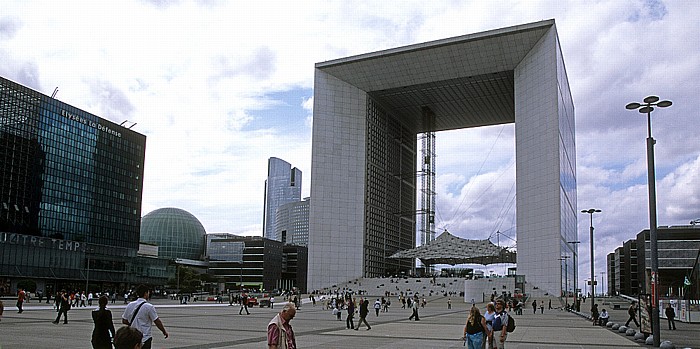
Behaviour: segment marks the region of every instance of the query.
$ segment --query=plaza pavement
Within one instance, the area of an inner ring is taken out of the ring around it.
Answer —
[[[299,348],[464,348],[461,337],[469,305],[453,299],[451,311],[447,309],[446,297],[433,297],[424,309],[420,309],[420,321],[409,321],[410,310],[393,305],[387,313],[381,312],[377,318],[372,308],[368,320],[373,329],[367,331],[364,326],[358,331],[345,329],[345,313],[342,321],[336,321],[330,310],[323,310],[319,302],[315,307],[305,303],[292,322]],[[266,326],[280,307],[278,303],[275,309],[250,308],[251,315],[238,315],[239,307],[209,302],[198,302],[180,306],[177,301],[157,299],[152,301],[156,306],[159,315],[170,335],[166,340],[154,326],[154,348],[200,349],[207,348],[266,348]],[[525,310],[522,316],[514,316],[518,327],[507,338],[507,348],[636,348],[644,345],[603,327],[593,326],[580,316],[557,310],[547,310],[542,314]],[[17,314],[16,309],[6,301],[5,313],[0,323],[0,349],[31,348],[90,348],[90,337],[93,326],[89,308],[75,308],[69,311],[69,324],[51,324],[57,313],[51,307],[32,302],[26,305],[24,314]],[[679,338],[695,338],[700,325],[678,323],[679,330],[672,333]],[[110,305],[116,328],[120,327],[124,304]],[[611,319],[619,322],[627,319],[617,319],[618,315],[613,312]],[[674,340],[678,349],[683,342]],[[370,297],[371,304],[376,297]]]

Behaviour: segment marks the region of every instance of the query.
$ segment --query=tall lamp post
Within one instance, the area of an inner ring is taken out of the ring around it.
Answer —
[[[652,136],[651,129],[651,113],[655,107],[665,108],[671,106],[672,102],[667,100],[659,101],[659,97],[655,96],[649,96],[643,99],[643,103],[632,102],[626,105],[626,109],[631,110],[637,110],[643,114],[647,114],[648,137],[646,139],[647,156],[648,178],[649,214],[650,236],[651,282],[652,308],[652,327],[653,343],[654,347],[660,347],[660,318],[658,304],[659,291],[657,286],[659,276],[657,234],[657,222],[656,199],[654,153],[654,147],[655,141]]]
[[[591,293],[591,312],[595,304],[595,290],[594,285],[595,281],[594,262],[594,251],[593,234],[594,230],[593,223],[592,218],[593,220],[593,214],[596,213],[603,212],[599,209],[595,209],[591,208],[591,209],[581,211],[582,213],[586,213],[590,215],[590,253],[591,263],[590,261],[591,269],[590,273],[591,277],[591,289],[593,290]]]
[[[574,290],[573,297],[574,308],[578,311],[580,311],[577,306],[578,295],[577,282],[577,278],[578,276],[577,271],[578,267],[577,263],[578,245],[581,241],[567,241],[567,243],[572,244],[574,244],[575,247],[573,255],[574,278],[573,283]]]

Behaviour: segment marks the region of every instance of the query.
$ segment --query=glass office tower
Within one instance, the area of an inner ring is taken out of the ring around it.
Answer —
[[[290,163],[278,158],[272,157],[268,161],[268,176],[265,182],[265,195],[263,225],[263,236],[269,239],[278,241],[282,241],[282,237],[276,233],[276,212],[279,207],[288,203],[301,201],[302,171],[296,168],[292,168]]]
[[[18,84],[0,77],[0,278],[14,290],[18,279],[30,279],[37,283],[37,288],[49,293],[53,287],[84,289],[91,282],[108,283],[107,287],[116,287],[120,284],[139,281],[135,276],[130,279],[127,275],[132,267],[130,258],[136,257],[139,241],[144,158],[146,137],[138,133]]]

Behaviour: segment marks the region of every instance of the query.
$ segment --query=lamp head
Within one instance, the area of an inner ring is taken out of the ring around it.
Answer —
[[[624,107],[629,110],[633,110],[638,108],[642,105],[641,104],[636,102],[633,102],[628,104]]]
[[[657,105],[658,107],[662,107],[663,108],[668,107],[672,105],[672,102],[667,100],[663,100],[665,101],[658,102]]]
[[[659,99],[659,97],[657,96],[655,96],[651,95],[653,96],[649,96],[643,99],[644,103],[650,104],[653,103],[657,102]]]
[[[649,106],[645,106],[639,109],[639,113],[648,114],[646,113],[651,113],[654,109],[653,107]]]

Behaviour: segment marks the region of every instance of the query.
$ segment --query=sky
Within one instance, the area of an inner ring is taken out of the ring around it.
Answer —
[[[603,211],[593,216],[596,275],[605,271],[605,256],[649,226],[646,155],[647,117],[624,106],[652,94],[673,101],[673,106],[653,112],[659,226],[684,225],[700,217],[700,131],[697,105],[700,87],[700,4],[695,0],[658,1],[654,0],[388,1],[207,1],[126,0],[120,1],[10,1],[3,2],[0,18],[0,75],[49,95],[58,87],[57,99],[117,123],[127,120],[134,130],[147,136],[142,214],[164,207],[178,207],[195,215],[209,232],[230,232],[243,235],[262,235],[263,195],[268,157],[280,157],[303,171],[302,197],[309,196],[311,183],[311,140],[314,64],[344,57],[549,19],[555,19],[575,107],[577,159],[578,209],[598,208]],[[515,184],[514,129],[513,124],[437,133],[437,190],[436,229],[466,238],[491,240],[507,246],[515,245]],[[581,213],[578,223],[579,245],[579,283],[590,275],[589,216]]]

